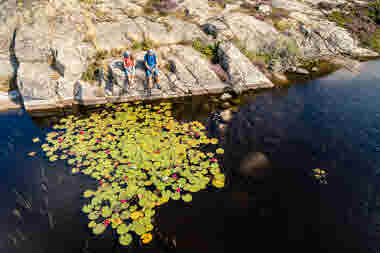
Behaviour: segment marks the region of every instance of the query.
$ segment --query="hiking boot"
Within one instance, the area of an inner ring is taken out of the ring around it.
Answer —
[[[161,89],[161,87],[157,82],[156,85],[157,89]]]

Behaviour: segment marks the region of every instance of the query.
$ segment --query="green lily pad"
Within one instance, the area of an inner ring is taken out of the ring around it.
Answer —
[[[123,234],[121,237],[120,235],[119,242],[120,244],[124,246],[128,246],[132,241],[133,239],[131,235],[128,233]]]
[[[93,228],[93,233],[96,235],[98,235],[102,233],[106,230],[106,226],[103,224],[98,224],[94,227]]]
[[[117,229],[117,233],[120,235],[127,234],[125,233],[129,232],[129,227],[125,224],[124,223],[120,225]]]
[[[106,218],[111,216],[112,214],[112,209],[107,206],[105,206],[103,207],[101,212],[103,217]]]

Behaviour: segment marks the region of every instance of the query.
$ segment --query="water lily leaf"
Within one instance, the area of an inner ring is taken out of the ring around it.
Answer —
[[[112,212],[111,208],[107,206],[104,206],[101,211],[103,217],[106,218],[111,216]]]
[[[128,231],[129,233],[129,227],[125,224],[124,223],[122,224],[117,228],[117,232],[119,235],[123,235],[127,233]]]
[[[83,194],[83,195],[85,198],[89,198],[95,195],[95,192],[91,190],[86,190]]]
[[[89,228],[93,228],[97,225],[95,221],[91,220],[93,221],[89,222],[88,226]]]
[[[88,216],[89,219],[91,220],[95,220],[99,217],[99,213],[97,212],[91,212]]]
[[[187,202],[191,202],[192,200],[192,195],[190,194],[186,194],[182,195],[182,197],[183,201]]]
[[[103,224],[96,224],[95,228],[94,226],[93,229],[93,233],[96,235],[98,235],[102,233],[106,230],[106,226]]]
[[[82,211],[85,213],[90,213],[92,210],[91,206],[87,205],[85,205],[82,207]]]
[[[128,246],[132,241],[133,240],[132,236],[128,233],[123,234],[122,236],[120,236],[119,240],[120,244],[124,246]]]

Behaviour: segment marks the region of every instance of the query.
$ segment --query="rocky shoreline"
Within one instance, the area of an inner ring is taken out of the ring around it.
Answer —
[[[326,10],[321,9],[320,0],[309,0],[216,1],[198,0],[128,0],[119,1],[71,0],[27,1],[28,8],[19,6],[20,1],[11,0],[0,3],[0,90],[0,111],[23,107],[33,115],[56,108],[69,108],[75,105],[90,105],[143,100],[164,99],[199,95],[232,93],[237,94],[248,90],[270,88],[282,83],[289,83],[285,74],[291,72],[303,75],[321,71],[316,65],[307,70],[305,63],[323,59],[353,71],[360,71],[359,57],[376,57],[380,54],[362,46],[350,32],[326,18]],[[145,93],[146,82],[142,60],[147,48],[153,48],[161,63],[159,75],[161,90],[153,89],[151,97]],[[137,89],[128,90],[121,64],[121,53],[127,49],[133,51],[137,58]],[[365,1],[341,1],[322,1],[331,5],[328,14],[340,9],[339,5],[367,5]]]

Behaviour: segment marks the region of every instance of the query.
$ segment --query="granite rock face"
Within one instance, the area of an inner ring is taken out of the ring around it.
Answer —
[[[222,93],[229,89],[239,92],[249,89],[273,87],[266,70],[258,67],[257,63],[247,54],[265,53],[271,60],[272,71],[283,71],[293,66],[288,57],[297,55],[301,59],[312,59],[327,55],[346,55],[369,56],[378,55],[372,51],[359,46],[353,35],[328,20],[318,8],[319,0],[272,0],[270,6],[256,6],[268,15],[264,21],[257,17],[254,9],[249,10],[242,8],[243,4],[255,6],[256,1],[239,1],[222,6],[214,1],[200,0],[178,0],[176,8],[165,14],[149,10],[150,0],[131,0],[99,1],[89,4],[76,0],[31,1],[30,7],[18,8],[16,0],[0,2],[0,80],[15,77],[16,83],[27,110],[53,108],[63,104],[69,106],[73,103],[92,104],[116,101],[168,98],[201,94]],[[161,89],[154,88],[150,97],[146,96],[147,80],[144,66],[142,61],[147,48],[153,46],[160,63],[159,78]],[[121,65],[122,55],[115,55],[114,50],[122,51],[127,48],[133,51],[137,59],[136,77],[137,87],[133,89],[128,89],[128,83]],[[97,86],[81,80],[85,73],[91,76],[93,71],[90,67],[96,61],[102,61],[105,68],[104,77]],[[219,41],[219,47],[212,53],[214,57],[206,57],[192,47],[193,40],[198,40],[206,46],[214,45]],[[280,8],[284,9],[289,15],[280,19],[284,28],[280,31],[270,16]],[[96,55],[101,50],[105,50],[109,53],[102,60]],[[344,0],[334,1],[327,0],[333,4],[348,3]],[[212,28],[212,32],[204,30],[205,25]],[[279,45],[278,41],[293,42]],[[53,67],[54,63],[59,63],[60,68]],[[52,57],[52,52],[56,52],[56,58]],[[218,62],[211,62],[212,58]]]
[[[233,44],[228,42],[224,42],[219,45],[218,56],[221,62],[221,65],[226,71],[229,75],[230,79],[229,82],[234,90],[240,93],[246,86],[250,86],[254,85],[258,87],[267,88],[274,86],[269,79],[252,64],[247,57],[242,54]]]

